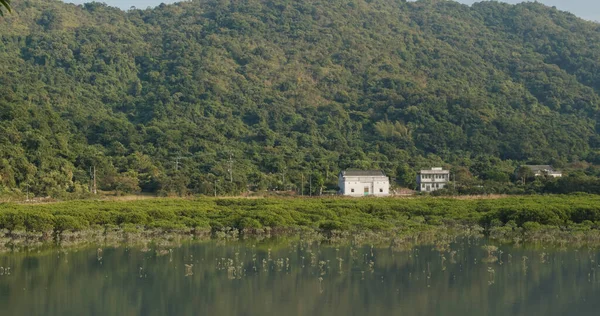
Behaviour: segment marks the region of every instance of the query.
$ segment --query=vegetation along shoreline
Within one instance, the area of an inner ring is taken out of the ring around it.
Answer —
[[[186,236],[192,238],[268,237],[286,234],[317,233],[325,240],[359,235],[363,238],[393,243],[415,242],[417,238],[434,235],[453,236],[478,234],[500,242],[516,243],[529,242],[548,244],[600,245],[600,196],[579,194],[569,195],[502,197],[491,199],[462,199],[423,197],[407,198],[346,199],[342,198],[276,198],[246,199],[240,198],[156,199],[129,201],[75,201],[35,204],[0,203],[0,229],[2,233],[0,243],[6,248],[56,242],[62,245],[75,244],[86,241],[128,241],[133,238],[148,239],[176,239]]]

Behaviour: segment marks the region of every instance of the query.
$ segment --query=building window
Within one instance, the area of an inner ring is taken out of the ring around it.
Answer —
[[[354,193],[354,189],[351,189],[351,193]]]
[[[383,190],[382,187],[381,189],[380,187],[379,192],[381,192],[382,194]]]

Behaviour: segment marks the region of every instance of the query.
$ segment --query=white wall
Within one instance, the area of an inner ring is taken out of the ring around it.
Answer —
[[[434,182],[421,182],[419,185],[419,190],[423,192],[431,192],[445,188],[445,187],[447,184],[448,183]],[[425,188],[429,185],[430,186],[430,190],[429,191]],[[435,184],[438,184],[438,188],[435,188]]]
[[[340,179],[339,183],[340,189],[342,194],[348,196],[353,196],[358,197],[365,196],[364,191],[365,187],[368,187],[369,192],[368,195],[383,196],[389,195],[389,180],[385,177],[348,177],[345,179]]]

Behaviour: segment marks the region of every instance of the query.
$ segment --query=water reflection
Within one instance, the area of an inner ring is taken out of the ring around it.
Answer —
[[[81,250],[4,254],[0,256],[0,309],[3,315],[335,315],[540,315],[596,314],[599,307],[600,279],[597,275],[600,253],[595,250],[562,250],[517,248],[489,245],[483,240],[466,240],[443,246],[423,246],[401,251],[370,246],[331,246],[315,243],[303,243],[298,240],[220,243],[216,242],[193,243],[174,248],[148,246],[140,248],[114,247],[93,247]]]

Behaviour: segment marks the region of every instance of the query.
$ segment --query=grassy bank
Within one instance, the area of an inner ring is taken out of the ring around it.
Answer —
[[[0,229],[12,231],[51,232],[71,231],[118,226],[170,230],[204,230],[217,231],[226,229],[248,230],[268,228],[275,230],[306,228],[328,231],[382,231],[419,229],[423,227],[458,224],[465,225],[478,225],[491,232],[494,228],[531,230],[552,227],[565,231],[588,229],[597,229],[600,225],[600,196],[588,195],[571,195],[567,196],[542,196],[508,197],[493,199],[412,198],[396,199],[348,199],[340,198],[306,199],[295,198],[285,199],[160,199],[133,201],[75,201],[36,205],[6,203],[0,204]]]

